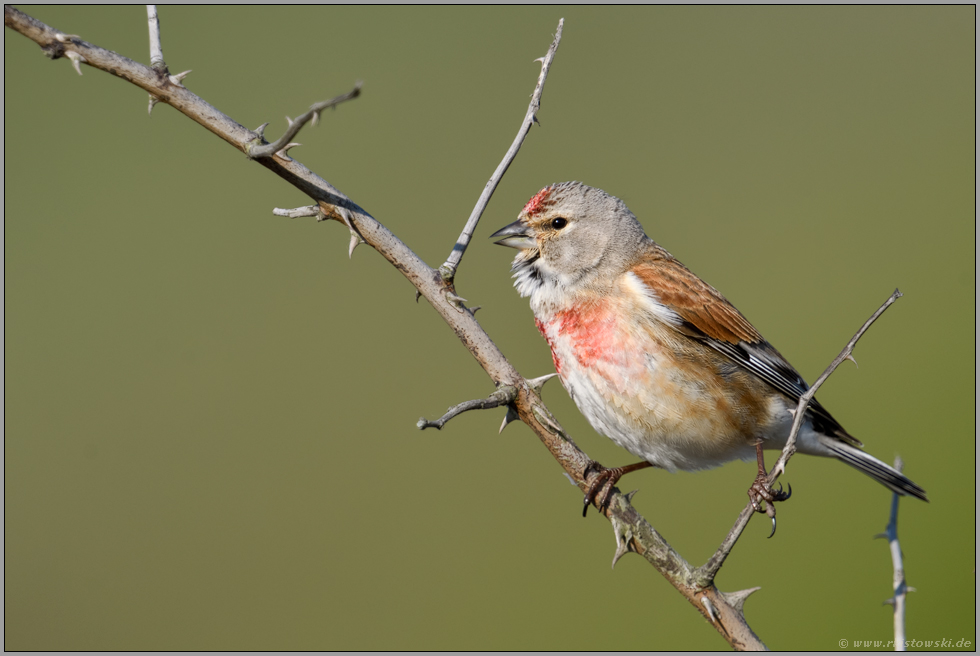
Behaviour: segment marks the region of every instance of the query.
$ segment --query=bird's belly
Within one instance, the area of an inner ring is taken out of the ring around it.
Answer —
[[[668,470],[695,470],[713,467],[735,459],[754,457],[754,441],[759,438],[769,441],[771,428],[786,412],[771,395],[757,393],[760,382],[750,375],[727,375],[722,367],[730,366],[711,353],[679,352],[672,344],[645,333],[623,330],[613,321],[592,321],[582,330],[569,329],[567,323],[558,330],[542,330],[549,342],[560,378],[578,407],[595,429],[635,455]]]

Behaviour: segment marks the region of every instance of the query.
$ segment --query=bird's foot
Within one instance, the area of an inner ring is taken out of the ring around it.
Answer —
[[[779,488],[774,490],[769,482],[762,449],[762,442],[758,440],[756,444],[758,467],[758,475],[747,492],[752,506],[756,512],[765,513],[772,521],[772,531],[769,537],[773,536],[776,530],[775,509],[774,503],[784,501],[790,498],[792,491],[791,485],[784,491],[780,482]],[[765,501],[765,509],[760,505]]]
[[[607,507],[615,485],[622,476],[633,471],[653,466],[651,463],[645,461],[622,467],[607,468],[595,461],[590,461],[583,471],[583,477],[587,482],[590,474],[596,472],[585,495],[583,505],[583,518],[587,515],[588,507],[595,502],[597,509],[601,512],[603,508]],[[604,487],[606,490],[600,502],[596,503],[600,492]]]

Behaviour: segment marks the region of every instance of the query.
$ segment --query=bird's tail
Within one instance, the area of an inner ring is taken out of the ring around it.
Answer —
[[[825,440],[823,445],[830,449],[833,456],[869,476],[898,494],[903,495],[910,495],[928,502],[925,490],[895,469],[863,451],[857,448],[841,442]]]

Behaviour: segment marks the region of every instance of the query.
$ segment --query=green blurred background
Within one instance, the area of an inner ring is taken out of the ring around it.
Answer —
[[[272,208],[308,204],[306,197],[169,107],[160,104],[148,119],[146,93],[103,72],[46,59],[35,44],[8,30],[5,35],[5,648],[18,650],[189,649],[717,649],[727,645],[645,561],[630,555],[611,570],[613,531],[596,513],[581,519],[580,496],[526,426],[497,433],[503,410],[468,413],[438,432],[416,430],[415,420],[492,391],[491,382],[445,325],[397,272],[367,246],[347,258],[347,232],[338,224],[272,217]],[[443,262],[489,175],[515,135],[559,17],[567,22],[536,126],[488,207],[458,277],[459,293],[484,308],[477,317],[511,361],[528,377],[553,371],[550,355],[508,276],[512,252],[486,240],[548,182],[578,179],[623,198],[657,241],[726,295],[812,381],[895,286],[906,294],[876,325],[819,397],[880,458],[905,457],[907,474],[927,489],[933,502],[902,501],[900,527],[909,584],[908,636],[975,640],[975,437],[974,6],[953,7],[335,8],[162,8],[163,47],[171,71],[194,70],[185,85],[239,122],[278,135],[290,117],[364,79],[364,93],[303,132],[293,155],[362,205],[434,267]],[[795,489],[771,541],[766,521],[753,521],[718,578],[722,590],[763,586],[746,606],[749,622],[770,648],[837,649],[839,640],[891,639],[891,564],[886,542],[871,538],[885,527],[891,498],[885,489],[837,462],[800,457],[784,477]],[[623,480],[639,509],[689,561],[700,564],[712,553],[745,503],[754,464],[735,463],[695,475],[645,471]],[[148,63],[144,8],[29,7],[24,10],[56,28]],[[634,459],[592,431],[556,382],[544,398],[582,448],[608,466]]]

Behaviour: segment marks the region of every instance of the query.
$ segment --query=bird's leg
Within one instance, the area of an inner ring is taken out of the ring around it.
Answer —
[[[583,478],[588,479],[589,473],[595,471],[596,475],[589,487],[584,499],[583,518],[587,515],[588,506],[596,500],[601,489],[608,484],[607,490],[597,507],[601,512],[602,508],[607,506],[614,486],[622,476],[628,473],[653,466],[651,463],[645,461],[622,467],[606,468],[595,461],[590,461],[583,473]]]
[[[768,480],[768,474],[765,464],[761,438],[755,444],[757,454],[758,474],[748,492],[751,503],[756,512],[764,512],[772,521],[772,531],[769,537],[775,534],[776,526],[774,502],[788,500],[793,492],[790,485],[787,491],[783,491],[781,483],[778,490],[773,490]],[[762,509],[760,505],[760,501],[766,501],[766,509]]]

